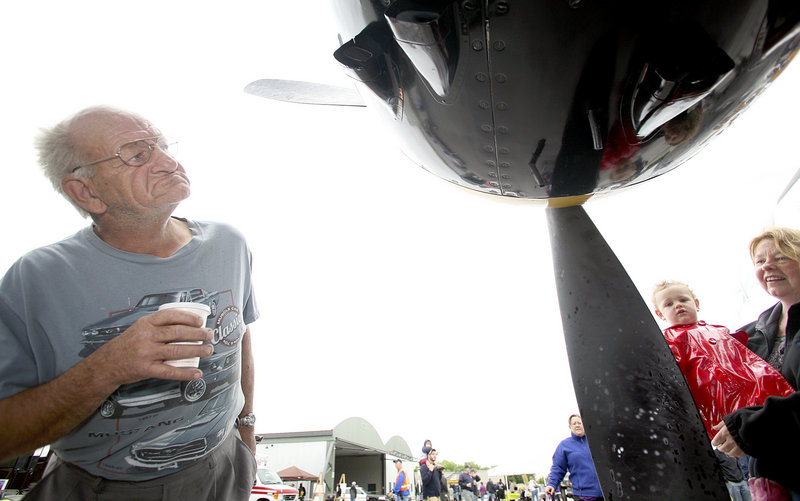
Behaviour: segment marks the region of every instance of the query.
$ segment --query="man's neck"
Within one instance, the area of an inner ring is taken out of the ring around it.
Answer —
[[[147,254],[164,258],[171,256],[191,240],[191,231],[185,222],[168,216],[165,220],[148,222],[129,222],[125,224],[109,224],[104,221],[96,219],[93,226],[94,233],[106,243],[115,248],[128,252],[140,254]]]

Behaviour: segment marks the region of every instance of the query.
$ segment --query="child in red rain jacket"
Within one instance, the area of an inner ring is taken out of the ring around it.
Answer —
[[[743,331],[731,335],[727,328],[698,321],[699,301],[686,283],[664,280],[655,286],[653,297],[656,315],[670,325],[663,333],[685,378],[710,438],[717,434],[712,427],[722,421],[724,416],[743,407],[763,404],[767,396],[774,395],[785,396],[795,392],[780,373],[761,358],[747,348],[747,335]]]

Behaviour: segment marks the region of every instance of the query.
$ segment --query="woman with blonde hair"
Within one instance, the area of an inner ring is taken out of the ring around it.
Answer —
[[[768,228],[750,242],[750,252],[757,280],[765,291],[779,301],[762,313],[757,320],[742,328],[749,334],[748,347],[780,371],[792,387],[797,390],[800,383],[800,230],[785,228]],[[763,406],[746,407],[726,416],[716,427],[719,431],[711,442],[721,451],[734,457],[751,456],[751,474],[769,479],[791,490],[793,499],[800,500],[800,406],[800,395],[796,392],[786,397],[769,396]],[[751,479],[751,488],[757,489],[762,482]]]

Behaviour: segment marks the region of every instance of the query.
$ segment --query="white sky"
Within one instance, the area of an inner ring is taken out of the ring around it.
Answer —
[[[70,235],[86,224],[51,188],[38,169],[31,141],[37,130],[91,104],[111,104],[143,114],[180,141],[180,157],[193,183],[193,196],[178,209],[176,215],[231,222],[245,233],[254,252],[256,291],[262,318],[252,326],[256,344],[258,433],[329,429],[347,417],[359,415],[374,425],[384,440],[400,434],[417,455],[424,439],[431,438],[442,459],[545,474],[556,443],[568,434],[566,417],[577,409],[568,369],[554,284],[544,206],[481,196],[439,180],[407,162],[367,110],[275,103],[242,93],[244,85],[259,78],[282,78],[348,84],[331,55],[338,41],[325,0],[297,4],[277,1],[173,2],[42,1],[4,2],[0,8],[0,37],[5,69],[0,84],[3,161],[7,174],[0,186],[0,206],[6,214],[0,268],[5,269],[25,251]],[[688,280],[700,298],[705,320],[736,328],[772,302],[753,283],[747,257],[747,241],[771,220],[777,197],[800,165],[796,155],[800,70],[796,62],[733,126],[688,163],[657,179],[615,195],[587,202],[586,208],[646,298],[654,282],[666,278]],[[743,306],[742,290],[753,295]],[[789,214],[797,224],[797,205]]]

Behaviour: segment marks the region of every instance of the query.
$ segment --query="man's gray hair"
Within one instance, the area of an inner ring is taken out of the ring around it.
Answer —
[[[71,126],[75,119],[82,115],[89,110],[84,110],[69,117],[49,128],[42,128],[35,141],[35,146],[38,151],[38,157],[40,165],[45,175],[58,193],[65,197],[78,211],[84,217],[89,217],[89,213],[64,192],[61,182],[63,178],[71,174],[73,170],[77,166],[90,161],[74,142],[71,131]],[[91,177],[94,172],[93,165],[79,169],[75,172],[75,176],[82,177]]]

